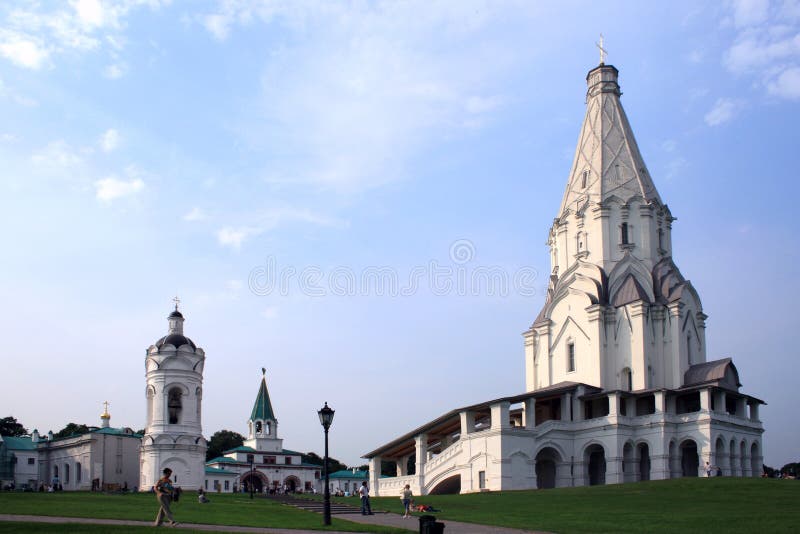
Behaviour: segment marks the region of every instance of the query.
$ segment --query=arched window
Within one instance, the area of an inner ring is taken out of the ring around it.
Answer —
[[[575,372],[575,348],[574,343],[570,342],[567,346],[567,372]]]
[[[57,465],[55,465],[53,475],[54,479],[58,479],[59,477],[59,469]]]
[[[621,242],[624,246],[625,245],[629,244],[629,229],[628,224],[627,222],[623,222],[620,227],[621,231]]]
[[[255,432],[257,433],[261,433],[262,431],[262,422],[260,421],[256,421],[255,426]]]
[[[70,479],[70,468],[69,464],[64,464],[64,484],[69,483]]]
[[[168,420],[169,424],[179,424],[182,408],[182,394],[180,388],[174,387],[168,391]]]
[[[82,481],[82,466],[80,462],[76,462],[76,482],[79,483]]]
[[[588,180],[590,172],[589,170],[584,170],[582,174],[581,181],[581,188],[586,188],[588,184]]]

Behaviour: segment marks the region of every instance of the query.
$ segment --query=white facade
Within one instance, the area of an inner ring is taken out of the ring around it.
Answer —
[[[621,103],[616,68],[602,64],[588,73],[587,109],[564,196],[548,237],[552,267],[546,303],[524,336],[526,392],[451,411],[366,455],[370,460],[371,485],[376,495],[397,495],[406,483],[418,494],[601,484],[699,475],[707,462],[728,476],[759,476],[762,469],[762,426],[757,412],[762,400],[741,393],[738,373],[730,358],[706,361],[705,316],[698,293],[674,264],[670,227],[675,219],[661,199],[643,161]],[[378,479],[381,459],[397,462],[397,477]],[[405,473],[409,456],[415,456],[416,474]]]
[[[126,488],[132,490],[139,484],[139,454],[141,437],[128,428],[111,428],[108,424],[110,416],[104,411],[101,427],[92,427],[87,432],[62,438],[54,438],[51,431],[47,437],[41,437],[35,429],[31,436],[3,438],[7,450],[15,456],[13,481],[19,489],[25,486],[35,489],[45,485],[59,485],[64,491],[114,490]]]
[[[164,468],[169,467],[173,472],[172,479],[176,485],[188,490],[195,490],[203,486],[205,473],[205,460],[206,442],[202,434],[202,387],[205,352],[183,334],[183,316],[177,309],[168,316],[169,333],[147,349],[145,362],[146,376],[147,422],[141,449],[141,468],[140,491],[148,491],[159,479]]]

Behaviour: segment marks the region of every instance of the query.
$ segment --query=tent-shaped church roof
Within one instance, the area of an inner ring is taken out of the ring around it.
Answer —
[[[250,418],[251,421],[260,420],[275,420],[275,418],[268,391],[265,376],[265,369],[262,368],[262,379],[254,406]]]

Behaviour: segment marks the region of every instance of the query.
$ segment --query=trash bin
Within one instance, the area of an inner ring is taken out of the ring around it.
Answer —
[[[437,522],[435,516],[428,515],[424,515],[419,517],[420,534],[443,534],[445,525],[441,522]]]

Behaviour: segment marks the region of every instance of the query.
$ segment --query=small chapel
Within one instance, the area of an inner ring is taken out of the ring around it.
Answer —
[[[699,293],[677,266],[671,231],[675,218],[659,194],[641,155],[622,104],[617,68],[602,61],[587,74],[586,112],[562,199],[547,235],[551,267],[546,298],[541,311],[524,333],[525,389],[523,393],[457,408],[367,453],[373,494],[395,496],[408,483],[416,495],[596,485],[704,475],[706,463],[726,476],[761,476],[763,426],[758,413],[764,401],[744,393],[738,372],[731,358],[706,359],[706,319]],[[378,478],[384,460],[396,463],[396,477]]]

